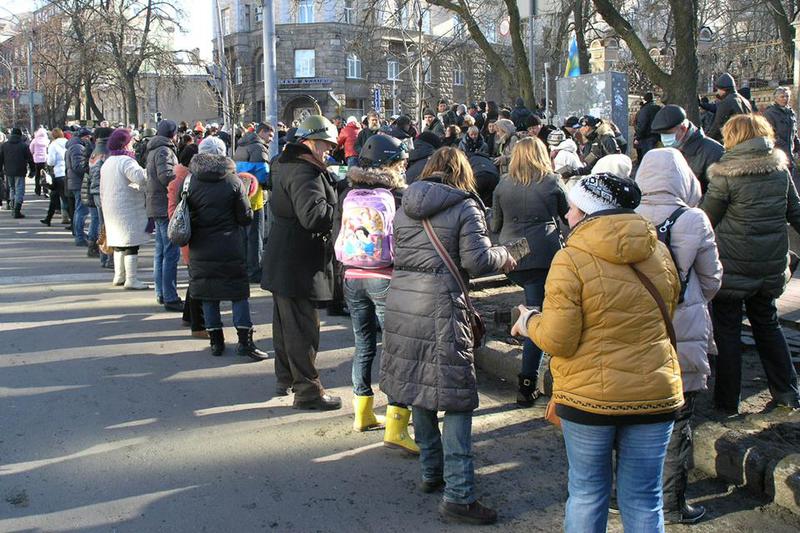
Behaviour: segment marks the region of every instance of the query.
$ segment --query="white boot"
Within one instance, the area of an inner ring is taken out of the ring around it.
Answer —
[[[121,251],[117,251],[115,250],[113,255],[114,257],[114,277],[112,283],[113,286],[122,286],[125,282],[125,272],[124,253]]]
[[[150,289],[148,285],[142,282],[137,279],[138,261],[138,255],[125,255],[124,259],[125,269],[125,279],[124,288],[131,290],[143,290]]]

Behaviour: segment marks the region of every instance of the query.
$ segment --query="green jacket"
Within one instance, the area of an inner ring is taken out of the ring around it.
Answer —
[[[744,299],[762,290],[775,299],[781,295],[789,278],[788,265],[788,223],[800,233],[800,199],[787,167],[787,158],[783,152],[773,148],[773,142],[760,136],[741,143],[725,153],[720,160],[708,169],[709,187],[700,207],[705,211],[714,227],[723,271],[722,287],[717,296],[724,299]]]

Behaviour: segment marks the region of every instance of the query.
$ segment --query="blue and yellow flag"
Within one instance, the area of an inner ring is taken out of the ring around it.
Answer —
[[[568,58],[564,76],[567,77],[576,77],[581,75],[577,42],[574,32],[570,41]]]

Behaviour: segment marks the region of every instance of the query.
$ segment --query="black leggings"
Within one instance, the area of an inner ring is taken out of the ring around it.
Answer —
[[[65,178],[61,177],[62,178],[54,178],[52,185],[49,186],[50,190],[50,196],[48,210],[46,217],[47,222],[51,220],[56,210],[61,208],[61,200],[64,190]]]
[[[138,255],[139,247],[140,246],[130,246],[128,247],[114,247],[114,251],[116,252],[120,252],[124,255]]]

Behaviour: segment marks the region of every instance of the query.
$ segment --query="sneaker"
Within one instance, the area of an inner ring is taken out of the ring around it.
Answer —
[[[443,501],[439,505],[439,513],[441,517],[447,521],[453,521],[467,524],[482,525],[494,524],[497,520],[497,514],[494,510],[484,506],[479,501],[475,501],[469,504],[459,504]]]

